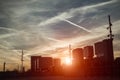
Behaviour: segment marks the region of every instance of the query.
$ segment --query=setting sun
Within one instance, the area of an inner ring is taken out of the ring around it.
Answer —
[[[68,57],[66,57],[65,60],[65,64],[67,65],[71,65],[72,63],[71,59]]]

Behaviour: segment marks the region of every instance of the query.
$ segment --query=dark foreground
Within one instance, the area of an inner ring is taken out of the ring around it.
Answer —
[[[120,80],[120,78],[118,77],[67,77],[61,76],[57,76],[53,77],[55,76],[50,77],[46,76],[48,77],[27,77],[15,78],[11,78],[1,79],[4,80]]]

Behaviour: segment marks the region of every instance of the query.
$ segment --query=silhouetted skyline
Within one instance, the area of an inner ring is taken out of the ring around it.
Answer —
[[[115,35],[113,44],[114,50],[114,55],[115,57],[120,56],[119,44],[120,42],[119,35],[120,37],[120,27],[119,29],[120,21],[120,4],[119,6],[120,2],[119,0],[89,0],[90,1],[82,0],[50,0],[52,1],[44,0],[0,0],[0,53],[0,69],[2,72],[3,68],[3,63],[6,62],[6,67],[8,70],[12,70],[21,66],[21,50],[24,50],[24,65],[26,69],[30,69],[30,56],[35,55],[41,55],[47,57],[52,57],[64,59],[65,57],[69,55],[68,45],[71,44],[73,48],[76,48],[86,46],[102,40],[105,39],[108,34],[108,32],[106,29],[109,25],[108,19],[108,15],[111,15],[111,18],[113,33]]]

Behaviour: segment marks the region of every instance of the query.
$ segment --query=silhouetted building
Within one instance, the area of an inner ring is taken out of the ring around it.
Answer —
[[[83,49],[81,48],[77,48],[73,50],[72,53],[72,58],[75,59],[79,59],[79,60],[83,59]]]
[[[37,70],[37,59],[38,59],[42,56],[37,57],[39,56],[31,56],[31,71],[36,72]]]
[[[56,74],[61,72],[61,60],[58,58],[57,58],[53,59],[54,72],[56,72]]]
[[[81,64],[83,59],[83,49],[81,48],[77,48],[72,51],[73,64]]]
[[[114,76],[119,76],[120,74],[120,57],[117,57],[114,62]]]
[[[98,42],[94,44],[95,48],[95,55],[97,55],[97,57],[100,57],[104,55],[103,50],[102,52],[103,48],[103,42],[101,41],[102,42]]]
[[[84,57],[87,59],[92,59],[94,55],[93,46],[87,46],[85,47],[84,48]]]
[[[104,54],[104,58],[108,61],[113,62],[114,60],[113,47],[112,39],[106,39],[104,40],[103,41],[103,49],[102,50]]]
[[[113,48],[112,39],[106,39],[101,42],[99,42],[95,43],[95,53],[98,57],[103,56],[105,60],[106,61],[113,62],[114,58],[113,52]]]
[[[51,71],[53,66],[53,59],[51,57],[47,57],[35,56],[31,56],[31,70],[35,72],[40,72]]]
[[[53,62],[54,66],[61,66],[61,60],[59,58],[55,58],[54,60],[53,58]]]

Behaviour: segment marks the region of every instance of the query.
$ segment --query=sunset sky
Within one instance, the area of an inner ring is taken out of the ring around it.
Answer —
[[[112,28],[114,36],[114,53],[115,57],[116,57],[120,56],[120,0],[0,0],[0,71],[1,69],[4,61],[5,61],[9,67],[15,65],[19,64],[20,66],[20,61],[21,51],[23,48],[24,52],[25,67],[29,67],[30,63],[30,56],[33,55],[39,55],[46,56],[59,57],[59,58],[67,56],[69,51],[68,50],[68,45],[71,44],[73,49],[77,47],[82,47],[88,45],[93,45],[95,42],[100,41],[106,38],[109,33],[110,32],[106,29],[108,26],[108,15],[111,15],[111,21],[113,25]]]

